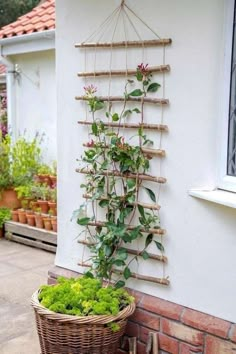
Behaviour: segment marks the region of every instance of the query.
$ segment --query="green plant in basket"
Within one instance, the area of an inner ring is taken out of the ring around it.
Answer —
[[[100,280],[88,277],[83,277],[76,279],[72,278],[68,279],[60,277],[56,286],[49,286],[45,285],[40,288],[40,292],[38,298],[42,305],[52,311],[64,314],[81,316],[102,315],[116,315],[127,306],[134,301],[134,298],[127,293],[124,289],[116,289],[110,286],[104,288]]]

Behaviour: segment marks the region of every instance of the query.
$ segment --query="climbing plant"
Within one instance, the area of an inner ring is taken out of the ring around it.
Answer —
[[[144,132],[144,105],[146,96],[158,91],[160,84],[152,80],[152,74],[148,66],[141,63],[137,68],[134,80],[128,79],[125,85],[122,105],[118,111],[113,109],[111,102],[105,103],[97,94],[98,89],[92,85],[85,86],[83,99],[87,102],[91,117],[90,134],[90,140],[84,144],[86,148],[81,159],[83,166],[79,171],[86,174],[86,182],[81,185],[84,190],[86,200],[75,213],[77,217],[77,223],[82,226],[89,236],[87,244],[91,251],[90,264],[90,270],[96,277],[111,281],[116,273],[116,287],[124,286],[127,279],[133,274],[130,267],[132,262],[137,261],[140,254],[144,260],[149,258],[149,246],[152,242],[160,252],[164,251],[163,245],[156,236],[164,233],[160,225],[160,220],[155,207],[157,202],[155,192],[144,184],[145,180],[164,183],[164,179],[159,179],[149,175],[150,163],[151,156],[144,149],[153,143]],[[139,115],[141,123],[137,126],[136,135],[138,144],[132,144],[133,139],[127,140],[121,133],[122,127],[128,120],[131,115]],[[139,239],[144,239],[143,248],[140,252],[136,252],[130,257],[125,246]],[[151,204],[139,202],[139,195],[141,188],[146,191]],[[98,221],[96,212],[97,206],[103,210],[106,218],[103,222]],[[91,204],[92,215],[87,215],[86,211],[89,204]],[[95,231],[91,230],[91,226],[95,227]]]

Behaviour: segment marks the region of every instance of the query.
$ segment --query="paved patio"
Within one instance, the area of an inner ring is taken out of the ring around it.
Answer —
[[[0,354],[39,354],[40,350],[35,326],[33,310],[30,305],[30,299],[33,292],[42,284],[46,284],[47,280],[47,272],[53,265],[55,254],[8,241],[4,239],[0,239]]]

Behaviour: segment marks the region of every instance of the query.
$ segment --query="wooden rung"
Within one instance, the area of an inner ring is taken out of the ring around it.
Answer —
[[[97,175],[111,176],[118,177],[134,179],[138,179],[143,180],[154,182],[162,184],[166,183],[166,178],[162,177],[157,177],[149,175],[143,174],[137,174],[129,173],[123,174],[117,171],[113,171],[107,170],[102,172],[100,171]],[[85,169],[87,168],[78,168],[80,169],[76,169],[76,172],[84,174],[91,175],[96,174],[93,170]]]
[[[167,257],[161,255],[157,255],[148,252],[149,256],[150,259],[159,261],[165,263],[167,263],[168,260]],[[133,255],[142,256],[142,251],[139,251],[130,249],[126,249],[128,253]],[[95,242],[91,242],[84,240],[79,240],[78,243],[84,245],[88,246],[92,246],[96,244]]]
[[[166,231],[163,229],[158,229],[150,228],[148,229],[142,228],[141,227],[140,232],[145,233],[147,233],[159,235],[165,235]],[[106,223],[104,222],[99,221],[93,222],[92,221],[87,224],[88,226],[97,227],[106,227]],[[137,227],[133,225],[125,225],[127,226],[127,230],[133,230]]]
[[[125,47],[130,48],[137,47],[141,48],[144,47],[148,47],[159,46],[168,45],[172,43],[172,40],[169,38],[165,38],[163,39],[147,40],[139,41],[123,41],[111,43],[107,42],[99,43],[92,43],[94,42],[88,43],[79,43],[75,44],[76,49],[77,48],[118,48]]]
[[[166,278],[159,278],[148,276],[137,274],[139,273],[132,272],[131,274],[131,278],[136,278],[134,279],[146,281],[159,284],[168,286],[170,283],[170,281]],[[79,267],[80,266],[89,268],[92,267],[92,264],[83,262],[78,262]],[[123,275],[123,272],[117,269],[113,269],[112,272],[115,274]]]
[[[127,205],[137,206],[140,205],[144,208],[146,209],[155,210],[160,210],[160,205],[154,204],[150,204],[139,202],[135,202],[133,203],[128,203]],[[89,194],[83,194],[83,198],[88,199],[92,199],[92,196]],[[96,198],[96,200],[110,200],[106,197],[98,197],[100,198]]]
[[[136,279],[145,281],[154,283],[168,286],[170,283],[170,281],[166,278],[160,278],[148,276],[143,275],[133,272],[131,273],[131,277]],[[119,270],[114,269],[113,272],[113,273],[121,275],[123,275],[123,272]]]
[[[137,69],[133,70],[129,69],[127,70],[117,70],[105,71],[85,72],[80,72],[77,74],[79,78],[80,77],[90,77],[109,76],[131,76],[136,74],[137,73]],[[159,66],[155,66],[149,67],[146,69],[144,70],[150,73],[160,73],[169,72],[170,70],[170,65],[161,65]]]
[[[156,130],[162,132],[168,132],[168,126],[166,125],[158,124],[154,124],[138,123],[140,124],[124,123],[118,124],[114,123],[110,122],[112,123],[101,123],[106,127],[116,128],[123,129],[121,128],[133,129],[137,129],[141,128],[144,130]],[[78,124],[85,125],[92,125],[93,123],[93,122],[81,120],[80,121],[79,119]]]
[[[160,99],[156,98],[144,97],[133,97],[129,96],[126,100],[126,101],[131,102],[141,102],[154,104],[159,105],[168,105],[170,100],[162,98]],[[96,96],[96,97],[99,101],[108,102],[123,102],[125,101],[125,97],[123,96]],[[75,98],[76,100],[87,101],[91,99],[86,96],[76,96]]]
[[[149,155],[154,156],[165,157],[166,155],[166,154],[165,150],[158,149],[144,148],[142,146],[141,150],[143,153]],[[107,146],[100,144],[96,145],[96,143],[95,142],[95,146],[100,147],[104,149],[106,149],[108,148],[108,144]],[[88,144],[84,143],[83,142],[83,146],[87,148],[93,148],[93,146],[88,146]]]

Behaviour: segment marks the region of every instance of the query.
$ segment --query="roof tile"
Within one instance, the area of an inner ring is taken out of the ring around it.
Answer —
[[[55,29],[55,0],[46,0],[45,2],[38,6],[28,13],[20,17],[14,22],[1,28],[0,31],[0,38],[8,38],[14,36],[25,34],[29,34],[33,32],[38,32],[50,29]]]

